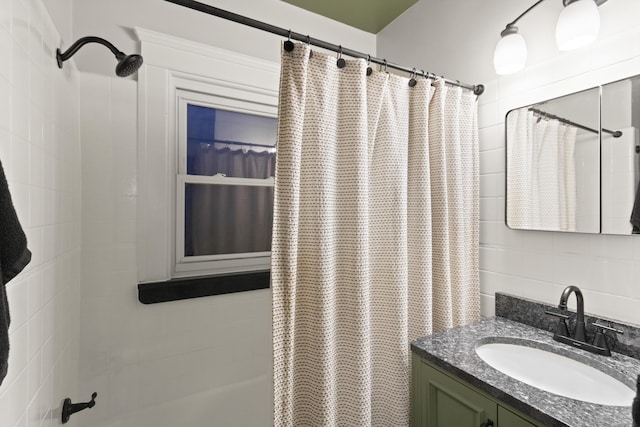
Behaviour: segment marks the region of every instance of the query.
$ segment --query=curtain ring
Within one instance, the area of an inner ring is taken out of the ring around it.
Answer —
[[[285,51],[290,52],[294,50],[294,44],[291,40],[291,31],[289,28],[288,33],[288,38],[284,43],[284,47]]]
[[[367,62],[366,75],[369,76],[372,74],[373,70],[371,66],[370,65],[371,62],[371,58],[370,54],[367,54]]]
[[[416,68],[413,68],[412,72],[411,77],[408,83],[409,87],[413,87],[416,86],[417,82],[415,78],[416,76]]]
[[[306,35],[306,43],[309,48],[310,46],[310,36],[308,35]],[[311,49],[309,52],[309,57],[310,59],[313,55],[313,51]]]
[[[384,67],[383,71],[386,73],[387,71],[387,60],[385,59],[383,59],[383,63]]]
[[[339,45],[338,56],[337,63],[337,67],[340,68],[344,68],[346,64],[346,62],[342,57],[342,47],[343,46]]]

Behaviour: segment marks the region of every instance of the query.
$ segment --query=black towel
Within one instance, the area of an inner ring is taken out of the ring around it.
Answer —
[[[637,187],[636,192],[634,204],[631,215],[630,221],[633,226],[632,234],[640,234],[640,183]]]
[[[10,323],[10,317],[5,285],[26,267],[31,259],[31,254],[27,247],[27,240],[14,209],[5,175],[0,162],[0,281],[0,385],[6,376],[8,367],[9,342],[8,331]]]
[[[640,183],[637,183],[636,192],[633,209],[631,214],[630,221],[633,227],[632,234],[640,234]],[[635,146],[636,160],[636,175],[639,169],[640,163],[640,146]]]

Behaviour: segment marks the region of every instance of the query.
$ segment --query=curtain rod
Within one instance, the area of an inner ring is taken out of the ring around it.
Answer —
[[[434,74],[398,65],[379,58],[337,45],[302,34],[243,16],[193,0],[165,0],[165,1],[211,15],[215,16],[251,27],[278,35],[310,44],[325,49],[335,52],[339,52],[352,57],[365,59],[371,62],[415,75],[420,75],[426,78],[434,78],[438,77]],[[473,91],[474,94],[478,96],[482,94],[485,88],[482,84],[475,85],[465,84],[458,81],[451,80],[441,77],[447,84],[461,87]]]
[[[529,110],[536,114],[538,114],[544,117],[557,120],[561,122],[593,133],[599,133],[597,129],[595,129],[573,122],[569,120],[546,112],[538,109],[533,108],[529,108]],[[616,138],[622,136],[623,132],[618,130],[614,131],[608,129],[602,128],[602,131],[610,134]]]

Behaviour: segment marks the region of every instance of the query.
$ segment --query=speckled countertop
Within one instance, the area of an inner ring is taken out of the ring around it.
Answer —
[[[475,349],[477,345],[489,342],[516,343],[526,345],[526,341],[533,342],[532,346],[545,349],[577,360],[599,369],[635,389],[635,378],[640,372],[640,360],[616,353],[609,357],[592,354],[554,341],[551,333],[534,327],[499,317],[495,317],[419,339],[411,343],[412,351],[439,367],[466,381],[479,389],[547,426],[567,426],[572,427],[595,426],[632,426],[631,407],[607,406],[584,402],[568,398],[544,391],[514,379],[489,366],[476,354]]]

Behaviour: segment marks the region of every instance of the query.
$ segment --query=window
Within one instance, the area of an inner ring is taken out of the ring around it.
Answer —
[[[270,258],[277,127],[277,121],[272,107],[260,105],[249,101],[179,90],[177,94],[178,111],[179,159],[177,178],[176,245],[176,272],[224,272],[268,269]]]
[[[179,298],[185,298],[185,287],[197,282],[197,296],[212,294],[207,288],[218,288],[223,293],[254,289],[254,276],[268,284],[268,275],[259,271],[269,270],[277,108],[278,98],[279,64],[146,30],[136,28],[146,65],[138,73],[138,179],[135,187],[137,198],[137,254],[139,283],[162,293],[167,286],[175,288]]]

